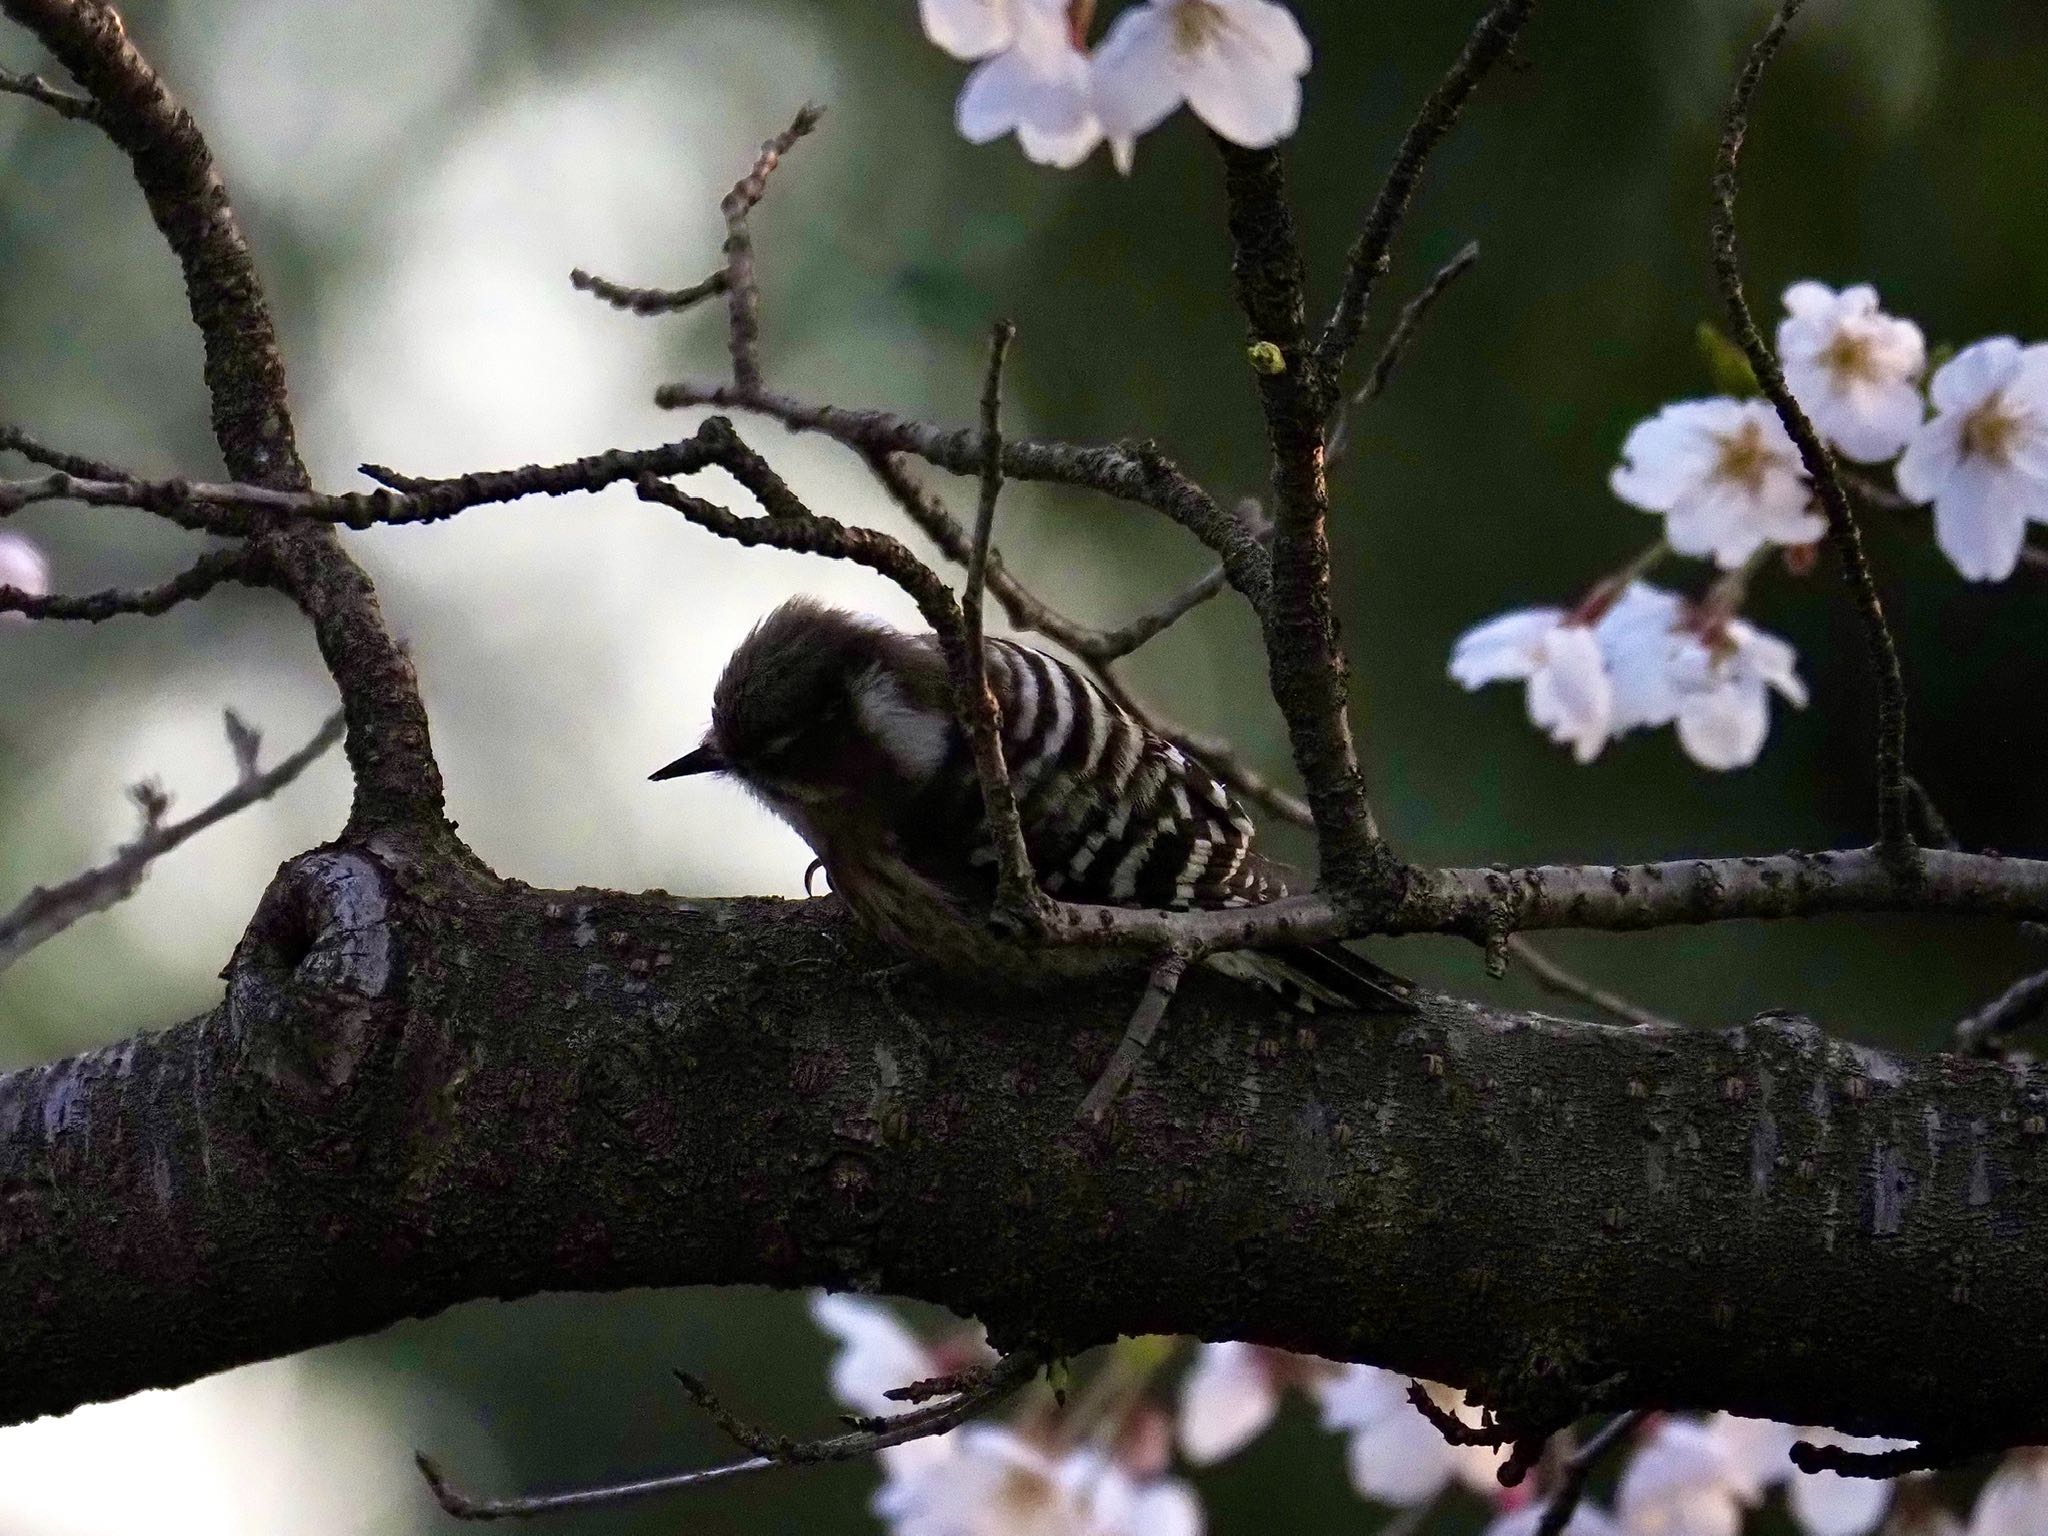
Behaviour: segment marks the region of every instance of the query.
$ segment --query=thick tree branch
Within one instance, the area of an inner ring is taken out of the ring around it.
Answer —
[[[1905,757],[1906,698],[1900,663],[1857,522],[1833,456],[1793,396],[1777,358],[1756,326],[1744,293],[1736,215],[1739,163],[1755,91],[1805,0],[1784,0],[1768,28],[1752,47],[1737,78],[1726,107],[1713,183],[1714,201],[1711,237],[1714,270],[1735,339],[1798,451],[1827,519],[1830,543],[1840,559],[1864,629],[1866,648],[1878,689],[1877,764],[1879,842],[1889,855],[1909,866],[1913,851]]]
[[[1045,998],[898,976],[887,995],[847,982],[879,961],[831,902],[681,900],[503,886],[386,836],[381,854],[342,845],[287,867],[237,953],[221,1008],[163,1034],[0,1078],[0,1174],[11,1191],[0,1258],[0,1419],[8,1422],[365,1331],[477,1296],[659,1284],[869,1284],[980,1316],[999,1345],[1079,1349],[1131,1331],[1243,1338],[1462,1384],[1515,1424],[1639,1406],[1713,1407],[1977,1448],[2048,1439],[2048,1312],[2037,1283],[2048,1216],[2045,1070],[1946,1057],[1913,1063],[1840,1043],[1782,1017],[1721,1031],[1622,1030],[1425,998],[1412,1019],[1327,1019],[1308,1042],[1270,1037],[1269,1005],[1253,990],[1194,971],[1180,985],[1172,1043],[1103,1127],[1076,1123],[1072,1107],[1127,1018],[1127,979],[1062,992],[1059,1029],[1045,1028]]]
[[[201,334],[214,433],[230,474],[237,479],[288,491],[304,490],[309,482],[296,448],[281,354],[253,259],[205,140],[191,117],[127,36],[120,14],[100,0],[0,0],[0,11],[36,35],[97,106],[94,121],[126,155],[155,223],[181,266],[191,317]],[[341,547],[333,530],[290,520],[259,518],[256,524],[271,575],[312,623],[322,656],[342,693],[356,793],[351,826],[441,821],[441,779],[411,663],[387,629],[368,578]]]
[[[1331,589],[1325,430],[1329,406],[1306,331],[1302,260],[1278,150],[1248,151],[1217,139],[1223,155],[1235,292],[1255,350],[1273,347],[1278,362],[1255,368],[1269,444],[1273,492],[1272,593],[1261,614],[1272,694],[1281,708],[1317,830],[1320,884],[1342,903],[1361,912],[1382,909],[1400,894],[1402,863],[1379,835],[1351,734],[1348,663],[1341,646]]]

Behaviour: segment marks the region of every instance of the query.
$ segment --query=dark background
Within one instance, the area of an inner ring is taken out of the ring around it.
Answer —
[[[656,441],[687,429],[648,404],[654,383],[723,366],[719,314],[635,321],[567,289],[573,263],[640,284],[692,282],[717,263],[717,195],[806,97],[830,113],[777,178],[758,218],[770,381],[802,395],[968,421],[990,318],[1013,316],[1012,428],[1082,439],[1151,435],[1220,494],[1261,489],[1260,433],[1227,282],[1214,151],[1185,115],[1145,141],[1128,181],[1101,158],[1064,175],[953,137],[949,106],[965,70],[922,41],[911,4],[185,0],[132,6],[129,23],[210,131],[274,295],[308,458],[325,486],[348,488],[360,459],[443,473]],[[1527,726],[1515,688],[1465,697],[1443,675],[1453,637],[1504,607],[1570,600],[1657,530],[1604,489],[1626,428],[1668,400],[1709,392],[1693,329],[1719,313],[1706,268],[1707,179],[1726,80],[1762,12],[1737,0],[1552,4],[1431,170],[1376,318],[1472,237],[1485,257],[1449,297],[1334,473],[1339,584],[1375,798],[1402,851],[1434,863],[1641,858],[1861,843],[1871,836],[1871,695],[1853,615],[1833,571],[1759,581],[1750,617],[1797,644],[1813,707],[1778,710],[1759,765],[1721,776],[1691,766],[1668,731],[1630,738],[1583,770]],[[398,1531],[437,1525],[406,1464],[415,1443],[498,1487],[696,1464],[721,1451],[667,1379],[672,1362],[734,1385],[746,1410],[796,1429],[823,1423],[822,1346],[792,1298],[718,1293],[488,1303],[59,1432],[0,1432],[0,1522],[8,1531]],[[478,511],[445,527],[351,537],[419,660],[455,815],[499,871],[542,883],[796,892],[803,852],[736,793],[642,782],[701,730],[715,667],[755,616],[800,587],[904,618],[899,598],[850,571],[724,547],[625,496]],[[2032,0],[1818,0],[1761,95],[1743,201],[1748,273],[1761,315],[1791,280],[1871,281],[1936,344],[2048,331],[2048,12]],[[123,784],[156,773],[193,809],[227,781],[216,711],[235,704],[285,750],[332,706],[303,625],[275,599],[234,593],[153,624],[0,632],[0,904],[105,854],[129,829]],[[214,473],[197,355],[174,273],[118,157],[90,131],[0,97],[0,419],[151,472]],[[1919,1050],[2041,954],[1979,924],[1883,920],[1546,939],[1552,952],[1655,1008],[1701,1024],[1793,1007],[1856,1039]],[[1966,842],[2040,854],[2048,846],[2041,634],[2048,578],[1963,584],[1915,514],[1866,528],[1912,690],[1912,762]],[[23,1064],[197,1012],[274,863],[338,827],[346,798],[339,761],[164,862],[140,897],[0,976],[0,1060]],[[1442,0],[1321,0],[1299,8],[1318,51],[1293,169],[1319,306],[1402,128],[1478,11]],[[1087,619],[1115,620],[1202,568],[1190,541],[1144,512],[1025,486],[1005,496],[1003,542],[1047,594]],[[1143,654],[1135,673],[1181,719],[1231,732],[1260,763],[1285,768],[1251,624],[1226,598]],[[1298,1412],[1245,1459],[1199,1479],[1218,1532],[1373,1523],[1343,1482],[1340,1448]],[[867,1469],[814,1472],[553,1529],[578,1532],[866,1531]],[[187,553],[181,537],[133,514],[38,507],[14,521],[48,548],[66,590],[159,578]],[[747,429],[821,506],[897,525],[836,449]],[[1467,947],[1420,940],[1385,947],[1391,964],[1490,1000],[1543,1003],[1523,978],[1490,983]],[[67,1469],[157,1446],[142,1504]],[[43,65],[24,36],[3,33],[0,64]]]

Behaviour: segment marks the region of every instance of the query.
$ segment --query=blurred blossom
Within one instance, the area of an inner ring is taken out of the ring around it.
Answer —
[[[1866,463],[1896,456],[1920,428],[1924,412],[1917,384],[1926,363],[1925,343],[1918,325],[1882,313],[1874,287],[1860,284],[1837,293],[1819,282],[1805,281],[1788,288],[1782,298],[1789,315],[1778,327],[1777,344],[1787,383],[1819,433],[1848,458]]]
[[[893,1470],[874,1507],[895,1536],[1202,1536],[1205,1524],[1200,1504],[1186,1483],[1170,1478],[1137,1479],[1092,1448],[1051,1453],[1010,1428],[973,1423],[947,1437],[948,1453],[901,1475]]]
[[[1669,671],[1670,657],[1685,619],[1686,605],[1678,595],[1643,582],[1632,582],[1594,626],[1613,691],[1612,729],[1616,737],[1636,728],[1659,727],[1671,723],[1678,709]]]
[[[1483,1536],[1535,1536],[1548,1508],[1548,1499],[1539,1499],[1498,1515],[1485,1529]],[[1561,1536],[1622,1536],[1623,1529],[1613,1517],[1589,1499],[1582,1499],[1564,1525]]]
[[[975,1330],[950,1343],[928,1344],[908,1330],[887,1305],[858,1295],[815,1292],[809,1302],[814,1322],[841,1345],[828,1370],[832,1393],[848,1407],[867,1417],[893,1417],[919,1406],[888,1397],[888,1392],[994,1358]],[[946,1444],[958,1430],[885,1448],[879,1455],[889,1476],[907,1475],[949,1454]]]
[[[1527,710],[1531,721],[1558,744],[1571,744],[1578,763],[1591,763],[1609,738],[1614,708],[1614,693],[1594,631],[1558,607],[1510,611],[1466,632],[1456,642],[1448,671],[1468,691],[1495,681],[1527,680]]]
[[[1126,10],[1112,26],[1093,60],[1097,107],[1120,168],[1128,171],[1136,138],[1156,126],[1185,101],[1202,121],[1225,139],[1248,148],[1266,148],[1295,132],[1301,108],[1301,78],[1311,66],[1311,48],[1293,14],[1272,0],[1147,0]]]
[[[25,536],[6,530],[0,530],[0,587],[11,587],[29,595],[44,596],[50,591],[51,572],[48,562],[38,547]],[[24,624],[30,621],[20,613],[0,613],[0,623]]]
[[[1966,579],[2002,580],[2010,576],[2018,560],[2028,521],[2048,522],[2048,344],[2023,348],[2012,338],[2002,336],[1971,345],[1935,373],[1930,392],[1936,414],[1913,438],[1895,470],[1899,489],[1914,500],[1934,503],[1937,544]]]
[[[1238,1342],[1201,1344],[1193,1366],[1182,1383],[1179,1442],[1188,1460],[1199,1465],[1215,1463],[1235,1454],[1266,1429],[1279,1409],[1280,1388],[1257,1346]]]
[[[2048,1536],[2048,1451],[2037,1447],[2020,1449],[2009,1454],[1982,1487],[1967,1523],[1967,1536]]]
[[[1203,1343],[1182,1383],[1178,1435],[1181,1452],[1191,1462],[1202,1466],[1233,1457],[1271,1424],[1289,1387],[1316,1394],[1347,1369],[1320,1358],[1239,1342]]]
[[[169,1392],[153,1391],[0,1431],[0,1530],[17,1536],[331,1536],[335,1532],[411,1530],[420,1495],[401,1427],[388,1407],[350,1386],[344,1375],[300,1357],[245,1367]]]
[[[1102,140],[1103,130],[1093,102],[1088,58],[1075,44],[1063,0],[1010,0],[1001,8],[948,0],[925,8],[927,31],[935,8],[947,18],[948,30],[979,40],[998,33],[991,27],[951,26],[967,12],[1001,9],[1000,30],[1007,35],[970,75],[956,103],[956,122],[961,135],[972,143],[986,143],[1014,131],[1028,159],[1064,169],[1080,164]]]
[[[1686,555],[1711,556],[1724,568],[1735,569],[1766,544],[1800,545],[1813,542],[1825,532],[1825,521],[1810,510],[1811,496],[1796,449],[1770,405],[1726,397],[1674,403],[1631,430],[1609,484],[1623,502],[1666,516],[1666,537],[1674,550]]]
[[[1615,1490],[1614,1511],[1629,1536],[1737,1536],[1745,1507],[1758,1501],[1761,1492],[1736,1451],[1706,1424],[1691,1419],[1667,1418],[1658,1423],[1623,1471]]]
[[[1013,45],[1018,31],[1013,11],[1026,0],[919,0],[920,20],[928,38],[947,53],[964,60],[979,60]]]
[[[1723,771],[1750,765],[1759,756],[1769,729],[1769,694],[1773,689],[1799,708],[1806,706],[1808,694],[1796,670],[1796,652],[1789,644],[1738,619],[1728,619],[1711,633],[1683,635],[1669,657],[1669,675],[1676,702],[1676,726],[1682,748],[1700,766]]]
[[[1382,1503],[1411,1508],[1430,1502],[1454,1481],[1490,1499],[1501,1494],[1495,1473],[1507,1454],[1505,1448],[1452,1445],[1408,1399],[1410,1378],[1374,1367],[1353,1364],[1312,1388],[1321,1405],[1324,1428],[1350,1434],[1347,1462],[1351,1480],[1361,1494]],[[1466,1408],[1464,1394],[1435,1383],[1422,1384],[1434,1403],[1477,1427],[1477,1418]]]

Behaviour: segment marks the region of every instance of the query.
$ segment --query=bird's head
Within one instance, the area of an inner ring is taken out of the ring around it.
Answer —
[[[901,697],[904,675],[927,669],[924,653],[911,639],[877,622],[802,598],[784,603],[760,623],[732,654],[714,690],[712,725],[699,747],[652,774],[654,781],[712,772],[729,774],[771,801],[814,802],[839,790],[864,790],[875,769],[877,702]]]

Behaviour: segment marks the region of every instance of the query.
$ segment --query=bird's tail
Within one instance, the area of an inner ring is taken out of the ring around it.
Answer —
[[[1415,1013],[1414,983],[1387,970],[1334,940],[1319,944],[1278,950],[1240,951],[1211,956],[1207,964],[1226,975],[1278,991],[1303,1010],[1312,1013],[1319,1006],[1366,1012]]]

